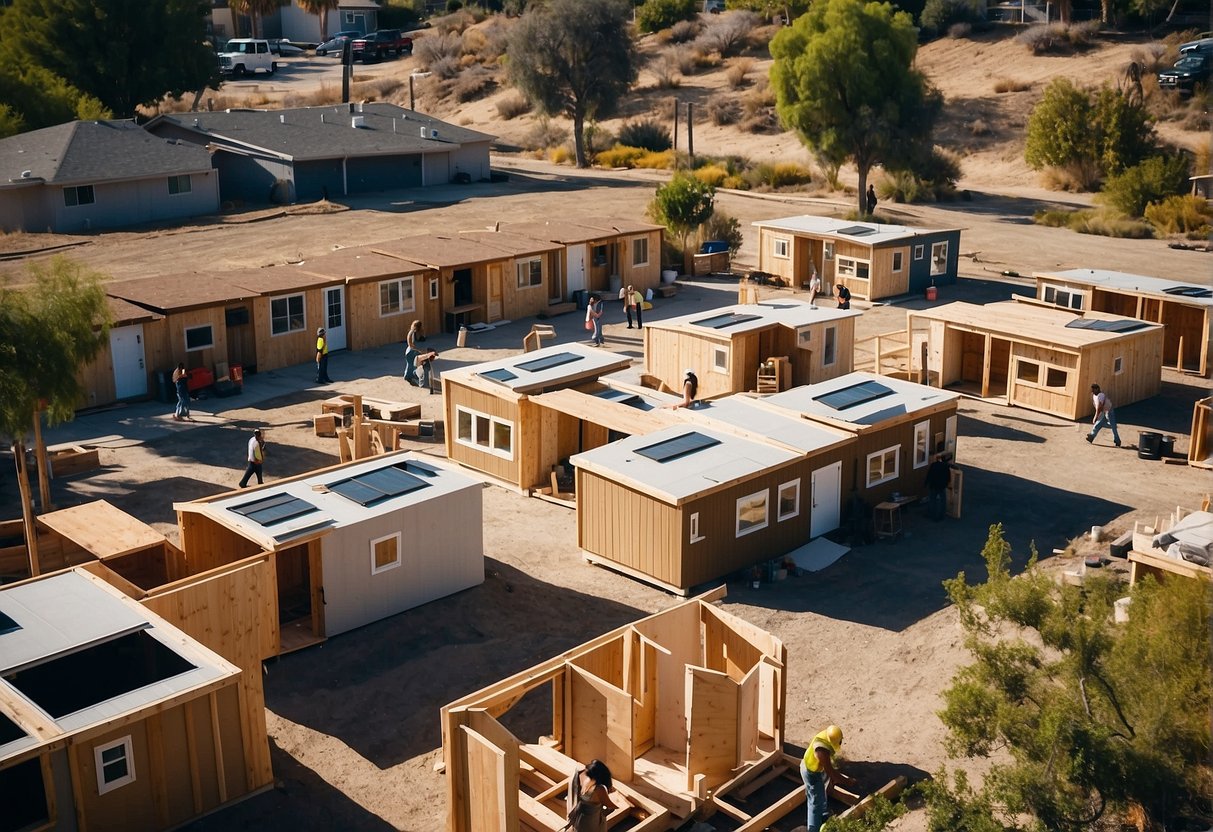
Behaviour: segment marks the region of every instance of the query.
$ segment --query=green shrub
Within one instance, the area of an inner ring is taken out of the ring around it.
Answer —
[[[928,35],[937,35],[949,30],[953,25],[962,23],[973,24],[982,22],[980,14],[969,0],[926,0],[920,17],[920,21],[923,29]]]
[[[1129,217],[1141,217],[1149,204],[1183,192],[1188,182],[1189,170],[1187,157],[1179,154],[1153,156],[1108,178],[1103,189],[1103,196],[1105,201]]]
[[[672,142],[669,130],[662,124],[656,120],[649,119],[626,123],[620,128],[618,138],[619,144],[658,152],[666,150],[672,147]]]
[[[1150,239],[1154,237],[1153,227],[1147,222],[1118,215],[1096,212],[1083,212],[1085,216],[1074,221],[1070,228],[1079,233],[1092,235],[1131,239]]]
[[[694,18],[697,13],[695,0],[646,0],[646,2],[636,10],[636,23],[641,32],[651,33],[671,27],[677,22]]]
[[[1044,209],[1034,213],[1033,218],[1034,223],[1042,226],[1058,228],[1069,228],[1079,214],[1088,214],[1093,212],[1067,209]]]
[[[1170,196],[1159,202],[1154,202],[1146,206],[1144,213],[1146,220],[1162,235],[1182,234],[1190,238],[1203,238],[1208,236],[1211,211],[1208,201],[1202,197],[1186,194]]]
[[[950,152],[934,146],[931,153],[914,162],[912,169],[891,170],[876,185],[878,193],[886,201],[910,203],[934,201],[953,198],[956,191],[956,184],[961,172],[958,158]]]
[[[728,243],[731,256],[735,256],[743,243],[744,239],[740,223],[736,218],[719,209],[715,209],[712,215],[700,228],[698,238],[700,243],[711,240],[720,240]]]

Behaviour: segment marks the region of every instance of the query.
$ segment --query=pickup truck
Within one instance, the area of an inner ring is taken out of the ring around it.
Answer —
[[[227,76],[238,77],[262,71],[272,75],[276,69],[276,63],[268,40],[264,39],[238,38],[229,40],[218,55],[220,74]]]
[[[373,60],[380,60],[392,54],[399,56],[403,54],[412,52],[412,39],[404,35],[397,29],[381,29],[361,37],[355,38],[351,41],[351,60],[369,62]]]

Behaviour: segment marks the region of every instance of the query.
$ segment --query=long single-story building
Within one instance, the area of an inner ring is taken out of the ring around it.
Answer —
[[[926,343],[928,382],[935,385],[1070,419],[1081,419],[1094,413],[1089,387],[1097,382],[1118,407],[1156,395],[1161,388],[1163,325],[1099,312],[1078,313],[1027,302],[1007,301],[982,305],[959,302],[907,313],[907,343],[911,345],[911,372],[922,371],[919,345]]]
[[[645,372],[675,391],[681,392],[686,367],[695,371],[699,382],[699,398],[708,399],[732,393],[758,390],[758,370],[769,358],[788,358],[791,376],[781,381],[780,389],[816,382],[850,372],[853,367],[855,319],[860,311],[835,309],[834,305],[814,306],[801,301],[779,299],[744,305],[735,305],[647,323],[644,328]]]
[[[385,102],[344,105],[276,110],[236,110],[156,115],[145,127],[153,135],[207,147],[218,171],[222,200],[254,203],[307,201],[408,188],[447,184],[466,174],[473,182],[490,178],[489,147],[493,137]]]
[[[165,221],[216,213],[220,208],[219,179],[206,148],[152,135],[130,120],[114,121],[74,121],[0,139],[0,231],[72,233]]]
[[[318,328],[325,327],[328,350],[333,351],[347,348],[350,317],[346,304],[345,286],[339,279],[317,275],[297,265],[280,265],[270,267],[232,271],[223,273],[224,280],[248,291],[252,296],[248,306],[247,323],[242,323],[245,313],[236,311],[242,307],[229,308],[225,316],[228,326],[228,350],[230,356],[240,355],[239,364],[252,370],[267,371],[314,360]]]
[[[501,230],[529,237],[558,243],[563,246],[560,256],[560,295],[554,281],[551,286],[551,298],[569,299],[578,291],[598,292],[608,298],[617,297],[619,288],[629,285],[642,292],[655,288],[660,283],[660,254],[664,227],[640,221],[598,217],[589,219],[571,218],[554,221],[527,221],[504,223]]]
[[[833,284],[844,283],[855,299],[876,300],[924,290],[933,285],[951,285],[957,280],[960,229],[931,229],[803,215],[753,222],[759,233],[759,270],[782,277],[792,286],[806,286],[813,270],[820,275],[826,294],[831,294]]]
[[[1103,312],[1164,324],[1163,366],[1207,377],[1211,368],[1210,344],[1213,340],[1213,289],[1206,285],[1097,269],[1075,269],[1035,274],[1038,300],[1067,309]]]

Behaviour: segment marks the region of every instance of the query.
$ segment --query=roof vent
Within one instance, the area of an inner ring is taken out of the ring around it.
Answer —
[[[200,121],[198,118],[194,118],[193,121],[193,126],[195,127],[199,127],[200,125]]]
[[[355,108],[355,103],[353,102],[348,102],[347,107],[348,105],[348,112],[352,114],[356,111]]]
[[[423,125],[420,128],[419,132],[421,138],[428,138],[428,128]]]
[[[28,179],[32,177],[32,170],[23,170],[20,175],[22,179]]]
[[[356,115],[351,118],[351,127],[357,129],[366,127],[365,122],[365,116],[360,115]]]
[[[280,114],[279,118],[280,122],[280,123],[285,124],[286,122],[285,114]]]
[[[439,133],[437,129],[431,129],[429,138],[436,140],[439,138]]]

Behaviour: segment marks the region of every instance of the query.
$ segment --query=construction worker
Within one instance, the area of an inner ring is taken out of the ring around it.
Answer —
[[[328,357],[328,349],[326,336],[324,327],[317,328],[316,353],[317,383],[332,383],[327,371]]]
[[[241,489],[246,488],[252,476],[256,476],[258,484],[263,484],[263,465],[265,453],[265,442],[263,433],[261,429],[255,429],[248,443],[247,454],[247,466],[243,477],[238,484]]]
[[[840,752],[843,736],[841,729],[836,725],[830,725],[816,735],[810,743],[801,763],[800,772],[806,789],[807,801],[807,832],[820,832],[825,821],[829,818],[828,797],[829,789],[839,781],[853,783],[855,779],[838,771],[834,764],[834,756]]]

